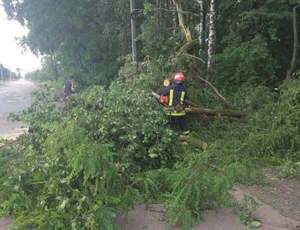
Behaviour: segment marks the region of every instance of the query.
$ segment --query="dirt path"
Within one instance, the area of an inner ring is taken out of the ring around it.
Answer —
[[[241,200],[244,195],[248,195],[254,198],[258,202],[259,206],[255,212],[255,216],[262,222],[262,227],[259,229],[266,230],[296,230],[300,229],[300,181],[295,179],[290,180],[288,179],[282,179],[278,178],[276,174],[270,170],[266,173],[267,185],[265,186],[260,186],[242,187],[238,188],[233,192],[234,196],[237,200]]]
[[[263,200],[267,204],[273,207],[279,211],[282,215],[296,220],[300,222],[300,181],[296,179],[290,179],[292,180],[284,179],[279,179],[274,172],[269,171],[266,175],[269,183],[269,186],[262,187],[254,186],[247,189],[250,193],[255,195],[258,199]]]
[[[147,209],[145,205],[139,205],[135,207],[135,209],[128,213],[128,217],[122,217],[118,218],[117,222],[122,230],[180,230],[181,228],[177,226],[172,227],[168,225],[167,220],[163,206],[159,204],[151,205]],[[238,217],[234,213],[232,209],[221,209],[216,211],[208,211],[204,213],[204,221],[193,228],[195,230],[247,230],[240,222]]]
[[[235,199],[239,201],[246,195],[253,197],[259,205],[254,214],[257,219],[261,221],[261,225],[260,230],[300,230],[300,181],[296,180],[279,179],[275,174],[270,172],[266,174],[268,185],[264,186],[238,187],[232,193]],[[121,227],[122,230],[180,230],[180,227],[172,227],[168,226],[165,211],[162,205],[158,205],[156,204],[147,209],[145,205],[137,205],[133,211],[129,212],[128,217],[118,218],[117,222]],[[208,211],[204,213],[204,221],[193,228],[193,230],[245,230],[247,228],[241,224],[239,218],[232,209],[220,209],[216,211]]]

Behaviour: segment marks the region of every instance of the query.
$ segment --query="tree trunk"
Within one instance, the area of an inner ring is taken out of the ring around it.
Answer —
[[[202,115],[211,116],[223,116],[230,117],[241,118],[247,116],[247,114],[243,112],[227,109],[212,109],[199,106],[196,105],[188,101],[186,103],[192,106],[185,109],[187,113],[204,114]],[[160,96],[157,93],[153,92],[152,91],[152,96],[158,100],[159,100]]]
[[[185,36],[186,42],[187,43],[193,42],[192,41],[192,36],[190,31],[188,27],[186,26],[184,17],[182,7],[182,0],[173,0],[176,7],[178,17],[179,25],[181,29]]]
[[[136,13],[135,4],[135,0],[130,0],[130,4],[131,22],[131,31],[132,49],[132,54],[133,62],[136,63],[137,63],[137,56],[136,39]]]
[[[172,16],[172,26],[173,28],[172,27],[173,36],[176,36],[177,30],[177,20],[176,7],[173,1],[174,0],[171,0],[170,4],[171,8],[172,11],[173,9]]]
[[[300,7],[300,5],[298,5],[293,8],[293,25],[294,37],[293,54],[290,66],[289,70],[288,68],[286,79],[290,79],[295,70],[296,63],[298,52],[298,36],[297,19],[297,8]]]
[[[52,54],[50,58],[51,62],[51,66],[54,76],[54,80],[57,81],[58,81],[59,75],[59,73],[57,61],[55,55],[56,54]]]
[[[200,19],[198,27],[198,36],[199,34],[198,38],[200,47],[202,48],[204,44],[204,36],[205,38],[204,33],[204,0],[197,0],[197,1],[199,5],[200,10],[199,13]]]
[[[216,0],[211,0],[210,4],[209,19],[209,29],[208,48],[208,58],[207,67],[210,71],[213,65],[213,56],[215,52],[216,34]]]
[[[208,116],[221,116],[230,117],[241,118],[247,116],[247,114],[243,112],[233,110],[219,109],[213,109],[201,107],[190,107],[192,108],[187,108],[186,111],[187,113],[202,114]]]

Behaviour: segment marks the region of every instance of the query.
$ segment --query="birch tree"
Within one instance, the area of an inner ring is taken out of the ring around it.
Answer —
[[[198,31],[198,38],[200,47],[202,47],[204,43],[204,0],[196,0],[199,5],[199,15],[200,19],[199,24],[197,27]]]
[[[212,0],[210,1],[209,20],[208,24],[209,28],[209,32],[208,45],[208,59],[207,66],[208,70],[211,70],[213,63],[213,62],[212,58],[215,51],[216,35],[216,0]]]

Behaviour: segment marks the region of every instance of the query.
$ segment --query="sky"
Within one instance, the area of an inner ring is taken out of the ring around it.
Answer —
[[[28,33],[28,29],[21,26],[17,21],[8,20],[5,12],[2,5],[2,0],[0,0],[0,27],[1,31],[0,38],[0,63],[11,70],[16,72],[16,68],[20,68],[22,74],[33,71],[37,69],[41,68],[41,62],[39,58],[32,54],[29,50],[25,51],[22,47],[18,45],[16,38],[20,38]]]

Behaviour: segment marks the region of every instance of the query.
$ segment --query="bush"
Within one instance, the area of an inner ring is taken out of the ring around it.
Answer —
[[[231,44],[220,54],[216,55],[217,67],[215,77],[218,85],[229,90],[233,88],[236,89],[245,83],[253,85],[258,85],[272,79],[276,68],[276,64],[271,55],[268,48],[268,44],[262,36],[256,35],[252,40],[244,42],[237,38],[231,38]]]
[[[164,113],[143,88],[144,80],[136,78],[133,82],[125,82],[121,78],[106,90],[102,87],[96,86],[88,89],[80,95],[71,97],[66,107],[61,111],[55,109],[54,99],[48,89],[37,94],[32,106],[19,117],[29,123],[32,132],[22,138],[24,139],[12,150],[17,154],[15,158],[11,160],[10,165],[4,165],[1,171],[0,190],[1,210],[8,215],[12,215],[15,219],[15,227],[19,229],[37,228],[42,229],[114,229],[114,220],[118,212],[126,212],[134,203],[139,194],[147,191],[138,191],[138,187],[135,183],[138,176],[144,172],[164,167],[170,169],[179,158],[175,141],[178,136],[168,128],[167,121]]]
[[[245,141],[245,145],[251,154],[256,156],[259,155],[277,155],[281,157],[289,157],[299,162],[300,140],[300,112],[300,80],[294,80],[289,82],[288,82],[279,88],[279,96],[278,101],[267,103],[262,109],[255,113],[251,120],[251,128],[248,137]]]
[[[9,165],[0,160],[0,210],[3,215],[12,215],[17,229],[37,228],[42,229],[115,229],[114,220],[118,213],[127,211],[138,201],[164,203],[172,224],[182,224],[182,228],[189,229],[201,216],[202,210],[227,204],[229,190],[236,184],[255,184],[261,176],[258,161],[272,156],[287,157],[293,161],[299,159],[299,79],[287,83],[279,89],[279,94],[266,90],[262,87],[252,90],[246,86],[236,94],[248,96],[234,96],[237,105],[244,105],[243,109],[250,109],[248,122],[237,122],[221,119],[206,124],[206,129],[195,135],[209,142],[209,148],[204,152],[190,145],[186,146],[179,145],[177,141],[178,135],[168,127],[167,118],[163,110],[150,96],[150,91],[157,86],[157,79],[162,76],[154,78],[150,71],[158,71],[157,66],[147,63],[137,69],[128,63],[121,69],[119,78],[106,89],[100,86],[94,86],[85,90],[80,94],[70,97],[65,107],[61,110],[56,110],[53,96],[48,89],[37,94],[32,107],[18,117],[30,124],[31,132],[21,138],[13,148],[0,151],[0,156],[6,159],[9,155]],[[294,170],[284,170],[296,167],[288,165],[280,171],[294,174]],[[254,99],[261,97],[261,105]]]
[[[191,228],[195,222],[200,220],[202,211],[207,209],[214,208],[226,203],[228,199],[228,191],[231,187],[229,180],[224,175],[222,171],[218,171],[210,162],[211,160],[209,154],[192,154],[187,157],[170,176],[171,184],[171,192],[167,195],[166,206],[168,215],[172,224],[176,224],[180,223],[182,225],[182,229],[191,229]]]
[[[294,162],[290,160],[288,160],[282,165],[278,168],[279,173],[278,173],[280,177],[285,178],[289,178],[300,177],[300,162]]]

